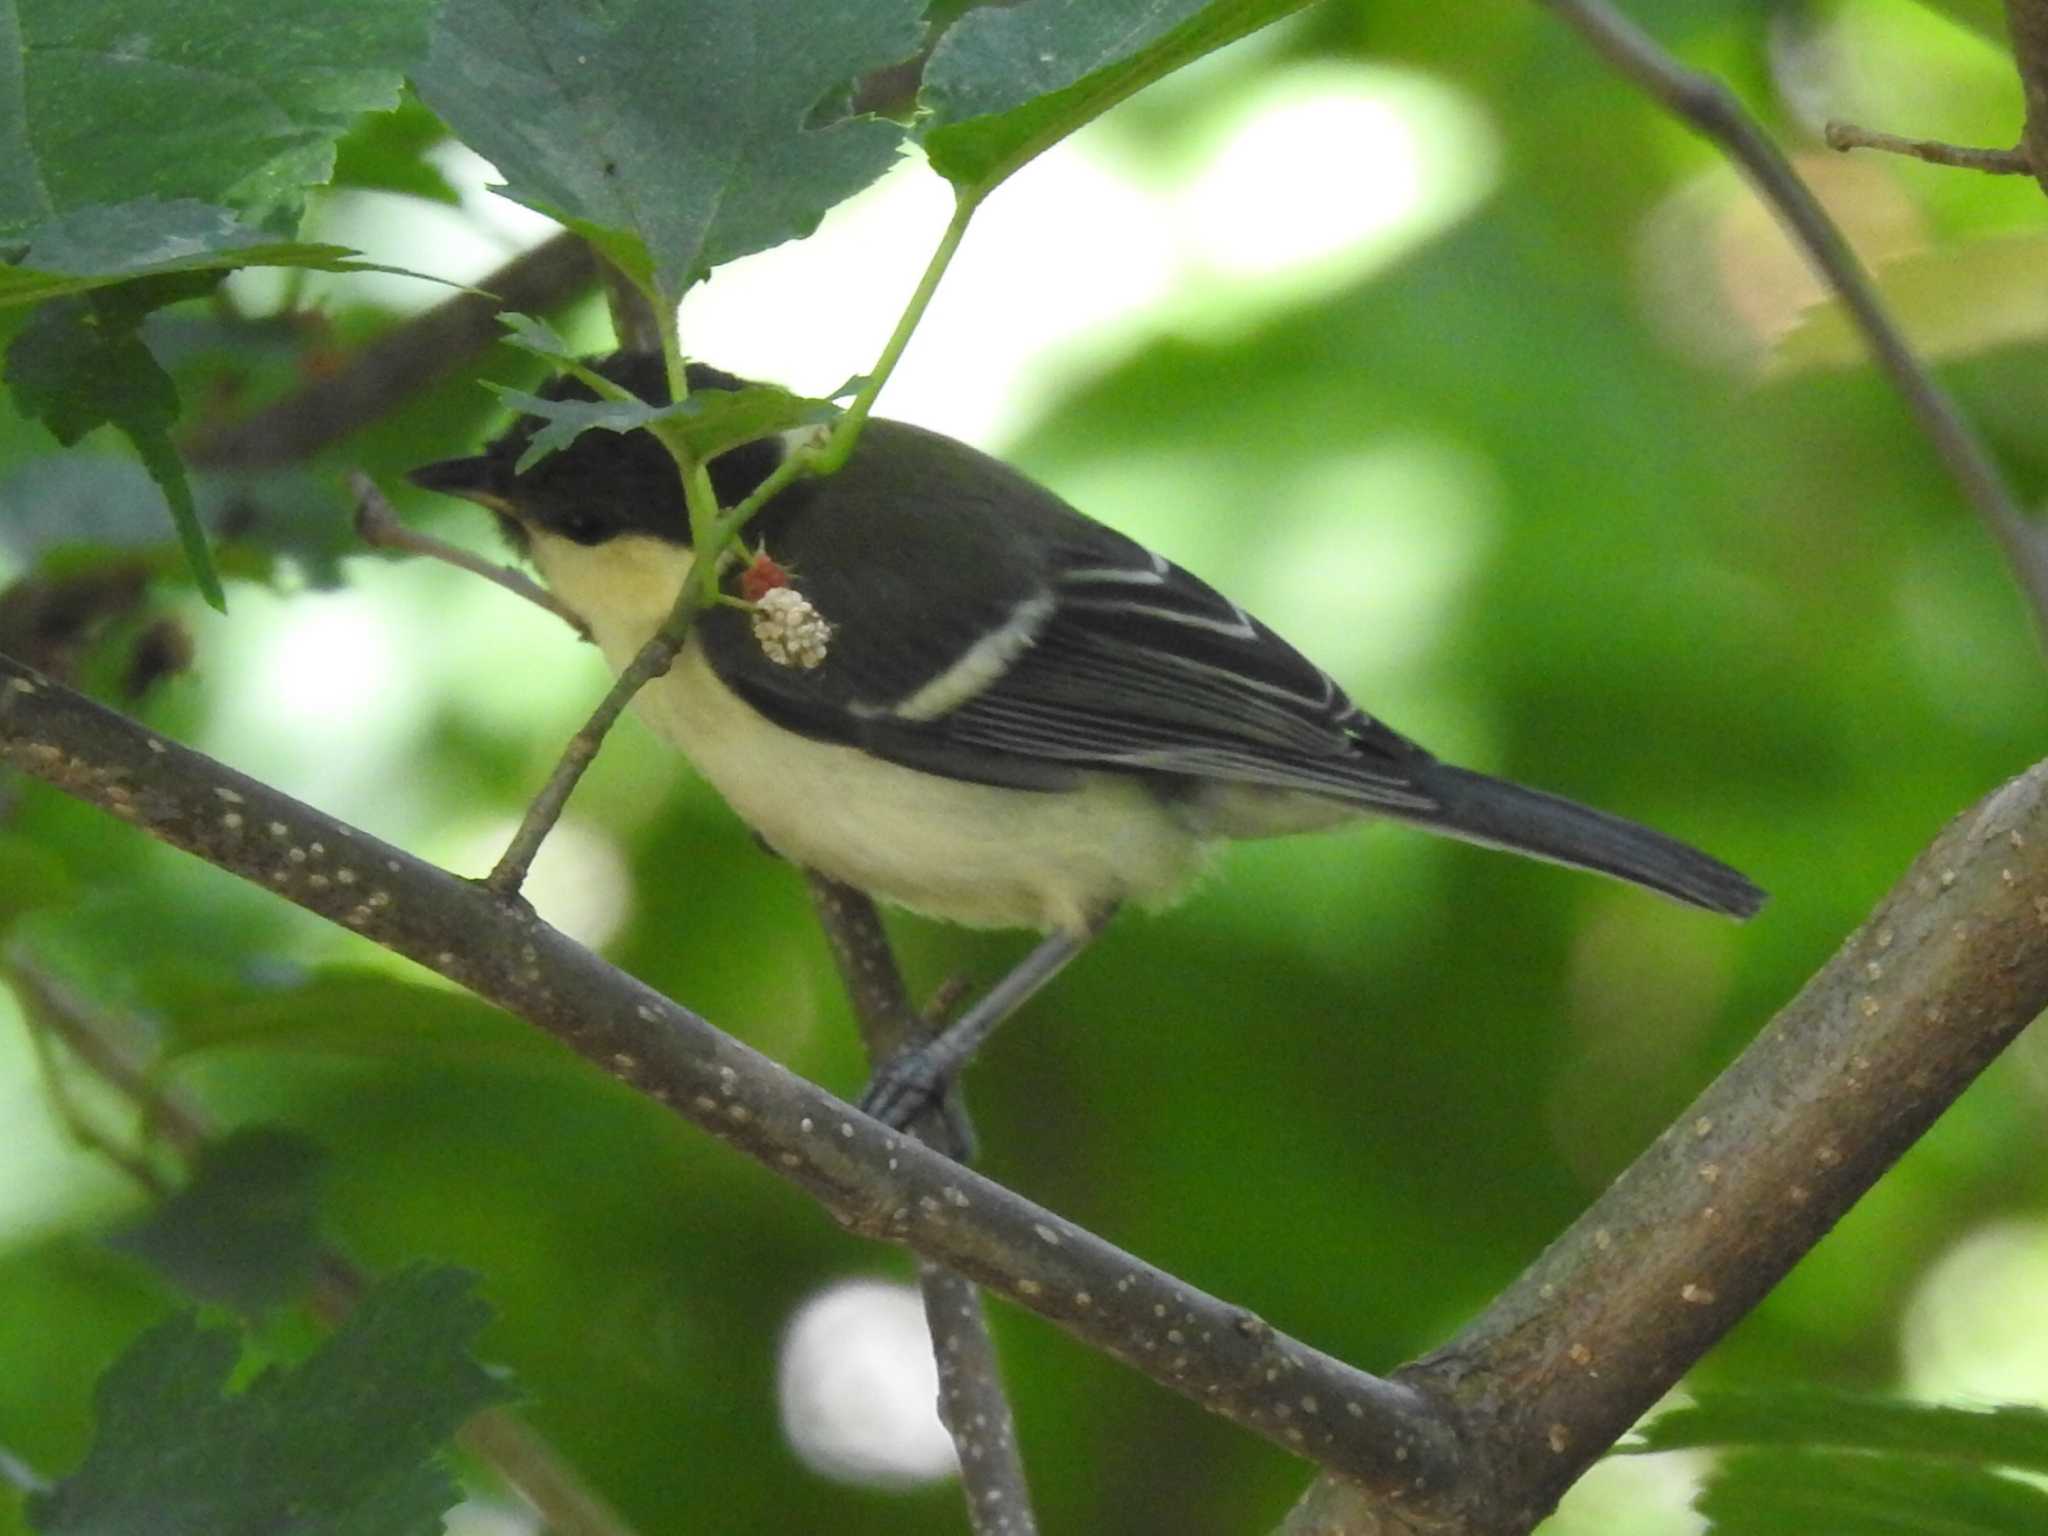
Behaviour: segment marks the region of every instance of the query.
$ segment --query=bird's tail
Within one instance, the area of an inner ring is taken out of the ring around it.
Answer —
[[[1753,915],[1766,900],[1766,893],[1740,872],[1698,850],[1640,824],[1553,795],[1442,763],[1431,763],[1421,786],[1439,802],[1440,810],[1413,819],[1450,836],[1616,877],[1699,907],[1741,919]]]

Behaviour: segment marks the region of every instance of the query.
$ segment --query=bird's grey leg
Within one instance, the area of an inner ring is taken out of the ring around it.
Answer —
[[[988,1038],[1099,934],[1113,912],[1113,908],[1099,916],[1083,934],[1058,931],[1046,937],[983,996],[929,1041],[895,1056],[875,1071],[858,1107],[871,1116],[898,1128],[908,1124],[964,1069]]]

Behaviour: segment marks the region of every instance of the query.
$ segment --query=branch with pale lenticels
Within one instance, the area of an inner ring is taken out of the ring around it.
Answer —
[[[1056,1322],[1070,1333],[1253,1432],[1389,1494],[1420,1479],[1430,1490],[1446,1487],[1456,1455],[1449,1425],[1416,1390],[1372,1377],[1279,1332],[1259,1318],[1156,1269],[802,1080],[541,922],[524,902],[458,877],[177,744],[6,658],[0,658],[0,760],[417,962],[558,1038],[589,1060],[811,1195],[848,1229],[910,1248]]]
[[[540,922],[525,905],[426,864],[0,657],[0,760],[416,961],[560,1038],[579,1053],[810,1194],[852,1231],[903,1245],[1054,1321],[1078,1338],[1329,1471],[1291,1522],[1294,1531],[1346,1531],[1396,1515],[1413,1528],[1492,1533],[1528,1529],[1593,1461],[1791,1268],[2048,1000],[2048,763],[2003,787],[1947,828],[1868,922],[1748,1050],[1518,1282],[1446,1346],[1387,1380],[1361,1373],[1150,1266],[804,1082]]]

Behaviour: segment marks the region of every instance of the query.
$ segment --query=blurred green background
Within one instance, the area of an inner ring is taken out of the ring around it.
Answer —
[[[1775,895],[1742,929],[1601,881],[1387,828],[1237,848],[1181,909],[1128,916],[994,1045],[969,1081],[989,1173],[1140,1255],[1358,1365],[1385,1370],[1442,1340],[1537,1253],[1817,968],[1942,824],[2048,746],[2040,650],[2012,581],[1891,393],[1856,357],[1798,259],[1717,157],[1612,77],[1537,6],[1329,3],[1136,99],[997,195],[883,409],[972,437],[1226,589],[1327,666],[1365,705],[1445,755],[1647,820],[1743,866]],[[907,1276],[901,1255],[857,1243],[776,1180],[429,977],[35,786],[9,800],[4,852],[64,897],[11,919],[18,951],[146,1031],[173,1081],[227,1124],[281,1120],[326,1148],[329,1232],[372,1267],[430,1256],[475,1266],[500,1317],[485,1344],[530,1395],[530,1416],[643,1531],[957,1531],[958,1493],[907,1451],[790,1442],[777,1372],[798,1309],[842,1282]],[[144,706],[153,725],[426,856],[478,874],[602,685],[601,665],[544,616],[445,568],[349,555],[338,471],[359,463],[380,478],[474,445],[498,418],[467,380],[436,389],[296,474],[234,493],[287,514],[295,560],[232,588],[225,620],[164,585],[197,660]],[[2048,232],[2037,187],[1816,148],[1825,116],[1977,144],[2016,138],[2020,93],[1995,35],[1906,0],[1656,2],[1633,10],[1690,61],[1725,75],[1794,151],[2031,501],[2048,478],[2041,287]],[[2048,1397],[2048,1058],[2025,1038],[1699,1372],[1725,1382],[1820,1381],[1991,1401]],[[634,723],[615,733],[536,875],[540,909],[642,977],[807,1075],[851,1093],[864,1067],[800,883]],[[94,1375],[175,1295],[102,1238],[142,1203],[104,1159],[67,1142],[24,1030],[0,1026],[0,1444],[49,1473],[81,1454]],[[1259,1530],[1303,1487],[1307,1469],[1018,1313],[997,1324],[1046,1529],[1156,1533]],[[685,308],[685,345],[726,366],[826,387],[866,364],[920,265],[944,200],[912,164],[807,242],[719,274]],[[440,294],[394,280],[234,281],[232,304],[161,316],[151,341],[204,408],[228,415],[310,376]],[[358,136],[359,173],[317,216],[370,254],[471,281],[540,230],[475,191],[478,176],[413,116]],[[0,516],[12,566],[103,558],[29,509],[89,505],[126,542],[123,463],[64,468],[38,429],[7,420]],[[1596,1471],[1549,1530],[1683,1532],[1690,1464],[1663,1457]],[[825,1328],[826,1374],[878,1425],[916,1357],[858,1305]],[[998,973],[1024,941],[895,921],[915,984]],[[481,519],[421,498],[400,504],[422,526],[489,548]],[[466,191],[460,205],[376,189],[430,164]],[[604,346],[602,306],[586,300],[562,325]],[[65,1068],[86,1110],[119,1124],[119,1108]],[[110,676],[129,618],[86,669]],[[531,362],[499,352],[494,377],[529,378]]]

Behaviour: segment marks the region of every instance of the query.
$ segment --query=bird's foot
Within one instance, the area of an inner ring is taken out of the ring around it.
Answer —
[[[875,1072],[857,1105],[864,1113],[894,1128],[905,1129],[928,1109],[937,1106],[948,1084],[932,1051],[922,1046],[909,1049],[889,1059]]]

